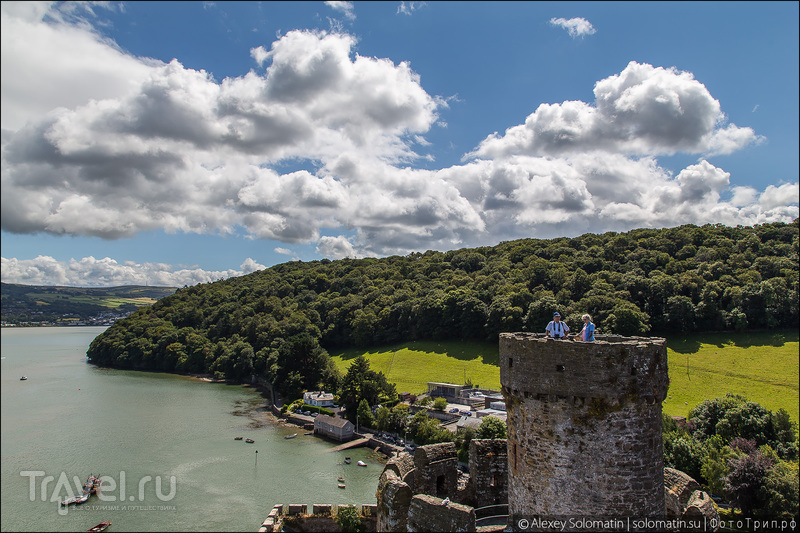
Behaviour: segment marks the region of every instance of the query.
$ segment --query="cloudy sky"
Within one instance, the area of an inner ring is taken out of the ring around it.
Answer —
[[[285,261],[390,255],[488,245],[523,237],[547,238],[691,223],[754,224],[798,218],[798,4],[794,2],[569,3],[511,2],[102,2],[68,3],[2,1],[2,281],[12,283],[99,286],[138,284],[181,286],[241,275]]]

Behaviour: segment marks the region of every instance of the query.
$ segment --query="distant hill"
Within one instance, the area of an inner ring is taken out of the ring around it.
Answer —
[[[787,328],[798,326],[798,220],[790,224],[777,223],[754,226],[690,225],[664,229],[638,229],[623,233],[587,234],[574,238],[522,239],[485,247],[377,258],[287,262],[244,276],[183,288],[112,326],[92,342],[87,355],[94,364],[126,368],[208,373],[231,379],[245,379],[254,374],[268,378],[289,398],[301,390],[337,390],[337,371],[326,350],[378,346],[417,340],[459,340],[496,342],[500,331],[542,331],[557,310],[575,333],[581,329],[583,313],[589,313],[600,332],[627,335],[681,335],[691,332]]]
[[[88,324],[109,323],[118,318],[126,316],[140,307],[153,304],[159,299],[174,293],[176,287],[156,287],[135,285],[97,288],[89,288],[58,286],[38,286],[2,283],[0,294],[2,320],[4,324],[35,324],[70,325],[80,323]]]

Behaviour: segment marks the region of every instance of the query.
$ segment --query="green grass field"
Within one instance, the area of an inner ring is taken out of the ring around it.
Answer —
[[[739,394],[773,411],[783,408],[787,410],[794,421],[799,421],[798,392],[798,354],[800,350],[799,331],[745,333],[719,333],[667,338],[670,384],[669,395],[664,404],[664,411],[669,415],[686,416],[691,408],[704,400],[722,396],[727,392]],[[498,347],[496,343],[450,342],[424,342],[420,341],[381,348],[367,352],[355,349],[330,353],[340,371],[345,372],[352,359],[363,353],[369,361],[372,369],[384,372],[389,381],[396,383],[398,392],[411,392],[416,394],[427,391],[427,381],[463,383],[468,379],[484,388],[499,390]]]
[[[664,411],[671,415],[686,416],[691,408],[704,400],[723,396],[727,392],[739,394],[773,411],[783,408],[790,413],[792,420],[798,421],[799,407],[798,383],[800,379],[798,359],[800,348],[799,331],[780,331],[733,334],[721,333],[698,335],[682,338],[668,338],[668,349],[670,384],[668,397],[664,404]]]
[[[369,360],[371,369],[378,371],[383,371],[389,381],[395,383],[398,392],[409,392],[417,394],[427,391],[427,381],[462,384],[468,379],[483,388],[499,390],[500,384],[498,361],[498,347],[496,343],[476,342],[441,342],[417,341],[398,345],[390,346],[367,352],[356,349],[330,353],[336,365],[344,374],[353,358],[363,354]]]

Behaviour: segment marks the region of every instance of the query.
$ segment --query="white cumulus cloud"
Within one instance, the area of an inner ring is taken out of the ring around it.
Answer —
[[[235,234],[290,243],[316,243],[318,254],[331,258],[360,257],[485,245],[520,237],[547,237],[717,221],[731,225],[793,220],[798,214],[798,183],[772,185],[762,191],[731,185],[731,175],[711,161],[712,154],[729,154],[761,140],[753,129],[728,123],[719,103],[693,73],[631,61],[623,70],[596,82],[593,102],[571,101],[542,103],[517,125],[488,136],[459,164],[439,169],[414,168],[431,144],[425,137],[448,102],[426,92],[409,63],[355,54],[356,37],[345,33],[295,30],[249,52],[260,69],[218,81],[205,71],[187,68],[176,59],[167,64],[128,55],[93,32],[87,12],[79,21],[62,7],[2,3],[3,118],[1,222],[3,230],[15,233],[93,236],[109,239],[129,238],[145,231]],[[3,259],[3,276],[30,283],[47,278],[77,282],[88,271],[112,284],[115,279],[163,279],[175,286],[253,271],[261,266],[249,261],[227,273],[89,258],[64,264],[43,256],[33,260]],[[673,172],[659,164],[659,155],[696,154],[698,162]],[[279,171],[287,161],[298,171]],[[287,247],[275,252],[293,256]],[[31,84],[31,75],[45,82]]]
[[[204,270],[198,267],[188,268],[181,268],[162,263],[139,263],[128,261],[120,263],[108,257],[97,259],[91,256],[79,260],[59,261],[51,257],[40,255],[34,259],[26,260],[2,257],[2,282],[32,285],[62,285],[66,286],[101,287],[127,285],[152,285],[178,287],[195,285],[248,274],[266,268],[249,257],[240,265],[239,270],[232,269],[217,271]]]
[[[557,18],[551,18],[549,22],[552,25],[561,27],[567,30],[570,36],[574,38],[596,33],[596,30],[590,22],[584,18],[579,17],[567,19],[561,17]]]

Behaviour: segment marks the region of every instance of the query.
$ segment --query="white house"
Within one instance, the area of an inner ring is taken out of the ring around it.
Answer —
[[[322,391],[310,391],[304,393],[303,400],[305,404],[321,407],[328,407],[334,405],[334,394]]]

